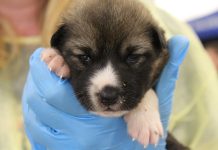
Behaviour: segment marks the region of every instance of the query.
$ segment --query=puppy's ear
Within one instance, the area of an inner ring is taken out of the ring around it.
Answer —
[[[157,27],[152,27],[151,32],[152,37],[152,41],[153,47],[156,52],[157,56],[157,58],[152,67],[153,69],[151,76],[151,86],[154,86],[162,71],[167,61],[168,61],[169,55],[167,48],[167,42],[165,37],[164,32],[161,28]]]
[[[61,51],[61,47],[63,47],[64,42],[68,35],[69,34],[67,26],[63,24],[64,25],[61,25],[58,29],[53,35],[50,42],[51,46],[52,47],[59,50],[60,51]]]
[[[163,51],[163,50],[167,48],[167,44],[166,39],[164,33],[164,32],[161,28],[154,26],[155,27],[151,27],[151,31],[152,43],[155,50],[158,54]]]

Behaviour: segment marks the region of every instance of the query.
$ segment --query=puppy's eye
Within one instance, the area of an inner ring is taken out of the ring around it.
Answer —
[[[127,63],[131,65],[131,64],[135,64],[139,62],[143,57],[142,55],[136,54],[132,54],[128,56],[126,60]]]
[[[91,61],[91,57],[88,55],[79,55],[78,57],[81,62],[86,65],[90,63]]]

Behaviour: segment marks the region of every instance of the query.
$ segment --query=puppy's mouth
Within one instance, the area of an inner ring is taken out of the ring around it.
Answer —
[[[107,106],[100,104],[98,104],[98,108],[97,106],[96,110],[90,112],[100,116],[107,117],[118,117],[122,116],[128,112],[127,110],[122,110],[121,108],[121,104],[119,103],[115,103],[117,104]]]
[[[116,100],[103,100],[100,98],[98,98],[97,103],[97,105],[96,110],[99,111],[113,111],[111,112],[121,111],[123,109],[123,105],[125,105],[126,100],[123,99],[123,96],[119,96]]]
[[[109,111],[113,112],[117,111],[113,109],[109,107],[104,110],[105,111]]]
[[[114,112],[121,111],[121,105],[118,103],[117,103],[113,105],[108,105],[110,106],[106,105],[105,105],[99,102],[97,107],[96,111],[107,111]]]
[[[121,111],[121,109],[116,107],[110,106],[107,107],[102,110],[105,112],[109,111],[107,112],[116,112]]]

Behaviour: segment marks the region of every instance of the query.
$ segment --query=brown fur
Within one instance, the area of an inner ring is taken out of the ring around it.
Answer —
[[[134,53],[142,53],[146,51],[151,51],[155,51],[156,55],[152,60],[151,73],[149,76],[150,81],[145,89],[146,90],[150,89],[155,83],[168,59],[169,55],[167,49],[167,42],[163,31],[154,20],[148,10],[138,0],[76,0],[72,5],[68,11],[64,14],[62,23],[57,31],[54,35],[51,41],[51,45],[55,48],[58,49],[65,59],[68,64],[74,64],[68,66],[73,67],[79,70],[83,70],[85,66],[79,62],[78,58],[68,56],[69,51],[74,54],[81,53],[85,53],[83,49],[89,47],[88,51],[91,50],[93,54],[97,54],[102,50],[120,49],[120,55],[123,56],[127,53],[128,47],[137,45],[137,51]],[[176,141],[174,147],[180,146]],[[73,76],[77,76],[75,72],[71,72]],[[139,67],[139,63],[132,67]],[[170,141],[171,147],[174,140]]]
[[[102,41],[109,49],[111,45],[118,45],[122,42],[121,52],[124,56],[126,50],[128,46],[135,45],[141,46],[141,51],[150,50],[153,44],[150,38],[152,36],[152,32],[157,32],[158,35],[154,35],[160,37],[161,43],[160,47],[152,48],[163,52],[158,56],[158,60],[154,63],[153,68],[153,72],[151,75],[151,81],[150,86],[154,85],[162,70],[168,59],[168,52],[166,48],[167,43],[162,29],[158,25],[152,17],[150,13],[144,6],[140,1],[134,0],[80,0],[76,0],[65,14],[64,13],[62,24],[68,27],[69,30],[71,30],[71,35],[77,38],[72,38],[67,41],[66,47],[70,47],[75,50],[79,50],[78,46],[79,47],[90,47],[94,53],[97,53],[97,49],[101,49],[101,46],[98,41],[101,41],[102,35],[107,42]],[[75,63],[82,69],[82,65],[78,63]]]

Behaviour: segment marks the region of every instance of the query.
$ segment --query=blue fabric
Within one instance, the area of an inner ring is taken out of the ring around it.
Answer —
[[[30,59],[30,69],[24,90],[22,100],[25,128],[33,150],[93,150],[141,150],[145,148],[136,141],[132,141],[127,132],[126,125],[122,117],[118,118],[105,118],[91,114],[84,109],[79,103],[68,80],[62,80],[53,73],[49,71],[45,63],[40,60],[40,55],[43,49],[41,48],[36,50]],[[165,131],[165,137],[161,139],[156,149],[162,150],[165,149],[165,140],[169,117],[172,105],[172,99],[176,81],[178,77],[178,69],[184,58],[188,48],[189,42],[184,36],[176,36],[169,41],[169,46],[170,58],[163,72],[157,85],[156,91],[159,99],[159,107],[161,114],[161,118]],[[149,145],[148,150],[153,150],[155,146]]]
[[[202,41],[205,41],[214,39],[218,39],[218,12],[215,12],[211,14],[197,19],[195,19],[189,22],[189,23],[193,28]]]

